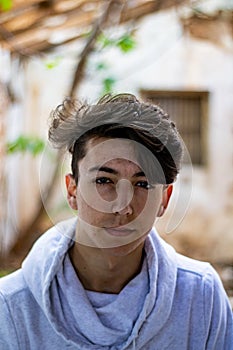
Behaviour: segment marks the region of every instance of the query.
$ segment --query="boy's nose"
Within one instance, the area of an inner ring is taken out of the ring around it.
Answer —
[[[132,202],[133,196],[133,187],[130,181],[125,179],[120,179],[122,180],[119,180],[116,186],[117,197],[113,202],[113,204],[112,209],[113,213],[121,215],[131,215],[133,212]]]

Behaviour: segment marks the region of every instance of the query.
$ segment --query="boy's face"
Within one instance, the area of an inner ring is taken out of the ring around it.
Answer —
[[[161,216],[167,206],[172,190],[172,186],[155,185],[149,184],[144,170],[140,168],[137,160],[134,141],[123,139],[111,139],[99,138],[89,140],[86,146],[87,151],[85,156],[79,163],[79,180],[77,186],[71,174],[66,176],[66,181],[69,205],[74,209],[78,209],[78,219],[77,235],[76,239],[81,243],[90,246],[102,248],[110,248],[131,245],[133,250],[135,245],[139,244],[144,240],[151,229],[157,216]]]

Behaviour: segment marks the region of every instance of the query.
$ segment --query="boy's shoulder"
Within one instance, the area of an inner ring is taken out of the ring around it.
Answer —
[[[201,277],[205,276],[206,274],[210,274],[214,273],[214,270],[210,263],[208,262],[196,260],[192,258],[176,253],[177,259],[177,268],[180,272],[181,271],[188,273],[195,274]]]
[[[191,286],[192,284],[197,286],[198,290],[200,287],[204,294],[211,294],[215,292],[222,294],[225,298],[225,293],[221,279],[217,272],[210,263],[193,259],[182,255],[177,253],[177,274],[180,281],[183,281],[183,283],[187,283]]]
[[[23,276],[22,269],[19,269],[15,271],[4,277],[0,278],[0,294],[1,294],[6,298],[10,298],[23,291],[28,289],[25,280]]]

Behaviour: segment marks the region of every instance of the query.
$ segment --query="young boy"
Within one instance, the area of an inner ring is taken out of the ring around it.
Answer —
[[[232,313],[227,297],[217,274],[209,264],[193,260],[178,254],[160,238],[153,227],[156,218],[162,216],[168,205],[172,192],[173,184],[179,172],[182,156],[182,147],[179,135],[174,125],[164,111],[157,106],[139,101],[134,95],[122,94],[114,96],[105,96],[95,105],[82,105],[77,102],[67,100],[54,111],[48,137],[55,147],[68,149],[72,156],[71,173],[66,176],[67,197],[71,208],[78,211],[77,217],[54,226],[37,241],[20,269],[0,281],[0,321],[0,349],[34,349],[76,349],[121,350],[125,349],[158,350],[228,350],[233,349]]]

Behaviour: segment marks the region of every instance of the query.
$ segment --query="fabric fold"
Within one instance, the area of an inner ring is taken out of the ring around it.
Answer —
[[[90,348],[113,349],[125,349],[132,343],[139,333],[143,333],[146,338],[150,337],[150,327],[143,327],[144,322],[152,322],[155,332],[163,327],[171,310],[176,284],[176,267],[174,263],[175,251],[170,247],[164,247],[165,243],[160,239],[153,228],[145,243],[145,256],[141,272],[123,288],[113,301],[111,295],[105,295],[105,305],[94,306],[99,302],[97,293],[92,293],[90,298],[78,278],[67,253],[73,243],[77,219],[73,219],[67,224],[61,223],[48,235],[41,238],[40,244],[36,244],[22,266],[24,276],[30,289],[55,331],[67,340]],[[49,239],[49,245],[45,243]],[[49,246],[50,252],[46,251]],[[110,301],[106,304],[108,297]]]

